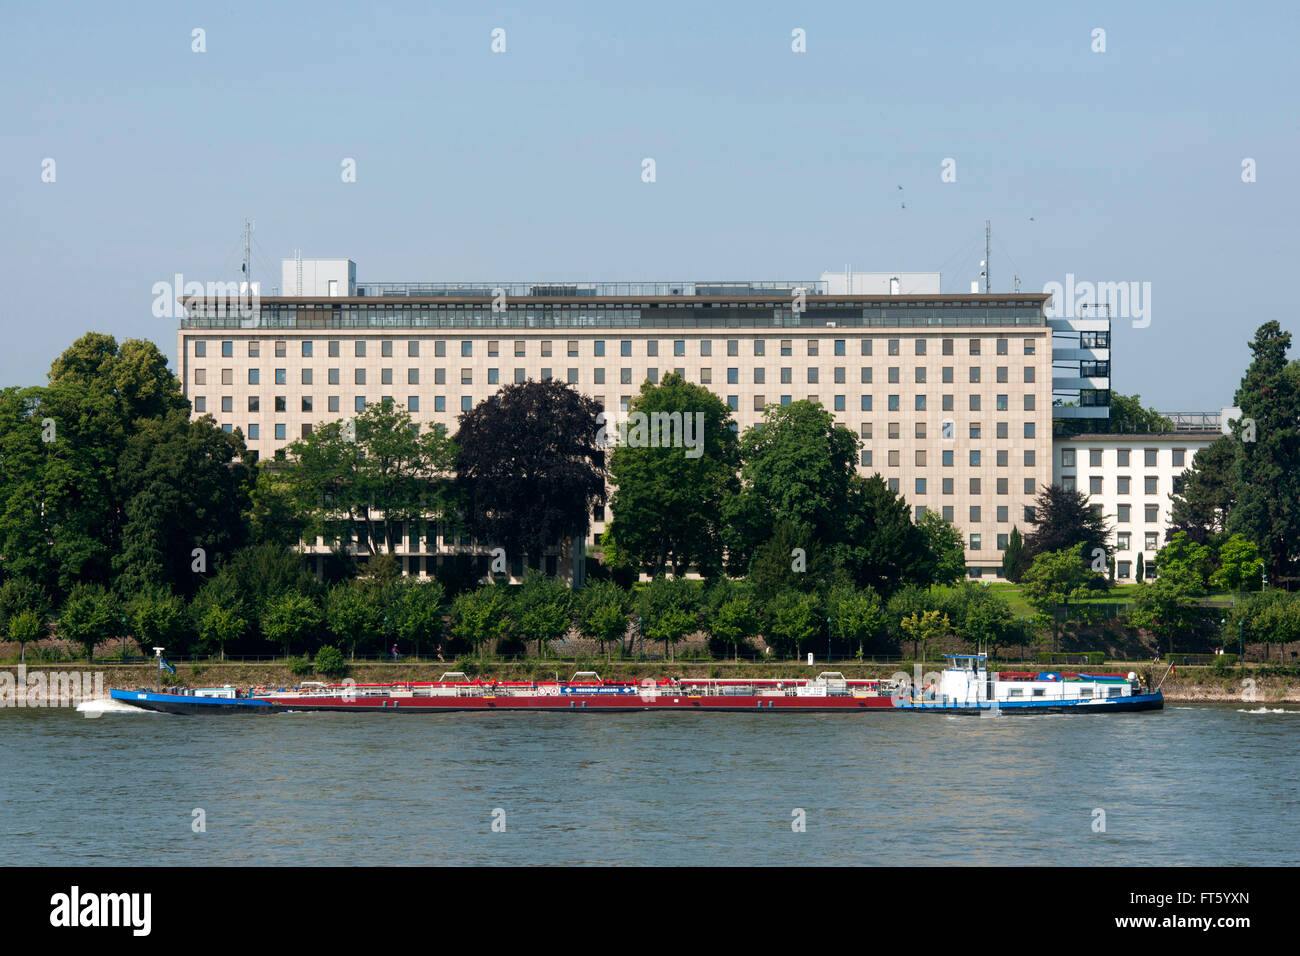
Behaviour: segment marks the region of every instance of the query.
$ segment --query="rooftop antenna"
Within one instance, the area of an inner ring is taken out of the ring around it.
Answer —
[[[303,280],[303,269],[301,249],[295,249],[296,273],[296,290],[295,295],[300,297],[302,294]]]
[[[243,284],[247,288],[251,288],[251,234],[252,226],[250,221],[245,217],[243,232],[243,260],[241,268]]]
[[[984,294],[988,296],[988,262],[991,258],[991,254],[993,246],[993,220],[988,219],[984,221],[984,262],[979,264],[984,266]]]
[[[1020,278],[1017,273],[1013,278],[1014,284],[1014,290],[1017,294],[1020,292],[1021,282]]]

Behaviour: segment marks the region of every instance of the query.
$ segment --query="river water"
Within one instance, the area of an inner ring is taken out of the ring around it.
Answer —
[[[1294,864],[1300,856],[1300,706],[1170,705],[1160,713],[991,717],[884,714],[534,714],[173,716],[111,713],[94,720],[67,710],[0,710],[0,849],[7,864],[137,865],[282,864],[1009,864],[1013,865]]]

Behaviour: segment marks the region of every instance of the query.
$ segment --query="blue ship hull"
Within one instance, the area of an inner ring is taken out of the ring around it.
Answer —
[[[283,709],[263,700],[244,698],[222,698],[137,691],[111,690],[111,699],[145,709],[164,713],[179,714],[242,713],[273,713]]]
[[[1055,713],[1092,714],[1157,710],[1163,709],[1163,695],[1158,691],[1154,693],[1113,698],[1090,698],[1074,700],[1056,699],[1001,701],[994,704],[986,702],[972,704],[938,701],[899,702],[898,710],[967,714],[998,712],[1016,715]]]

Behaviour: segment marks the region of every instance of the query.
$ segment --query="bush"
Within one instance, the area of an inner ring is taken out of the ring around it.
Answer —
[[[290,657],[288,660],[288,670],[295,676],[306,676],[315,672],[315,667],[310,658],[306,656],[300,657]]]
[[[347,675],[348,667],[341,652],[336,648],[330,645],[325,645],[316,653],[315,662],[315,670],[318,674],[327,678],[337,679]]]

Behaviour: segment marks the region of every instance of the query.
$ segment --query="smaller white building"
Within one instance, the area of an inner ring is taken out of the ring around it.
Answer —
[[[1164,544],[1172,513],[1171,495],[1181,491],[1183,473],[1191,467],[1194,455],[1222,435],[1211,431],[1186,431],[1158,434],[1086,434],[1053,441],[1053,481],[1057,486],[1085,493],[1113,527],[1111,541],[1115,549],[1116,581],[1135,581],[1138,555],[1142,554],[1144,566],[1151,569],[1156,554]]]

